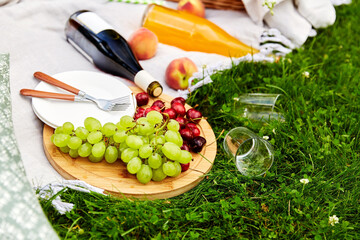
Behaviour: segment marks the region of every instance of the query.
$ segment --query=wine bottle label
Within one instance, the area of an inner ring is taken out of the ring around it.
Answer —
[[[152,82],[157,81],[157,80],[146,71],[145,70],[141,70],[135,75],[134,80],[135,84],[145,91],[147,91],[148,87]]]
[[[112,30],[116,30],[113,27],[104,20],[101,18],[96,14],[92,12],[85,12],[77,16],[77,19],[89,29],[96,34],[104,30],[108,30],[108,29]]]

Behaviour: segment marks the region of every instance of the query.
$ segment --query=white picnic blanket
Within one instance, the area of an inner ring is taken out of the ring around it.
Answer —
[[[36,71],[42,71],[50,75],[62,72],[77,70],[99,71],[70,45],[65,41],[64,28],[65,24],[70,15],[78,10],[85,9],[95,12],[110,23],[126,38],[139,27],[146,5],[121,3],[114,1],[98,0],[0,0],[0,53],[10,53],[10,73],[13,119],[16,136],[28,179],[35,186],[40,186],[53,182],[63,181],[63,177],[57,173],[47,160],[43,150],[42,139],[42,132],[43,124],[36,116],[31,107],[31,99],[20,96],[19,90],[23,88],[34,88],[39,82],[31,76]],[[207,9],[206,18],[215,23],[248,45],[259,47],[262,41],[273,40],[284,43],[285,47],[279,45],[262,45],[263,53],[277,47],[284,55],[294,47],[301,46],[307,39],[314,23],[322,27],[330,25],[335,21],[335,17],[332,4],[328,4],[330,0],[312,1],[318,2],[316,10],[311,8],[311,1],[296,1],[296,5],[290,0],[277,1],[272,15],[268,8],[262,6],[262,0],[245,0],[247,12],[224,11]],[[142,66],[163,84],[165,93],[174,96],[182,94],[167,87],[164,80],[166,66],[175,58],[186,57],[191,59],[198,65],[199,69],[206,65],[205,77],[200,72],[195,77],[204,77],[209,83],[211,80],[208,75],[219,69],[231,67],[231,60],[223,56],[198,52],[187,52],[171,46],[159,44],[157,55],[152,59],[140,62]],[[322,18],[312,18],[316,15],[323,14],[327,16],[327,22]],[[176,8],[176,3],[166,2],[166,6]],[[259,60],[272,60],[264,56],[258,56]],[[297,9],[303,3],[301,14]],[[133,84],[128,81],[118,78],[128,84]]]

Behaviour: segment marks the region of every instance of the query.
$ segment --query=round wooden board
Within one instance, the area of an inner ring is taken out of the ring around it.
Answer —
[[[202,119],[198,124],[201,131],[201,136],[205,137],[207,142],[201,153],[199,154],[192,153],[193,159],[190,164],[190,169],[182,173],[175,178],[169,177],[160,182],[151,181],[145,185],[138,182],[135,175],[128,173],[125,165],[120,159],[111,165],[104,160],[98,163],[92,163],[86,158],[81,158],[73,159],[67,154],[61,152],[49,139],[53,133],[54,129],[44,124],[43,135],[43,141],[45,153],[52,166],[66,179],[74,179],[81,180],[96,187],[104,189],[105,193],[123,197],[133,197],[143,199],[163,199],[173,197],[181,194],[193,188],[203,179],[204,175],[209,172],[215,159],[217,148],[216,139],[213,130],[206,120]],[[165,101],[166,107],[170,107],[170,103],[173,97],[163,94],[158,99]],[[140,88],[132,87],[134,94],[142,91]],[[149,105],[151,105],[154,99],[150,99]],[[185,109],[191,108],[188,104]]]

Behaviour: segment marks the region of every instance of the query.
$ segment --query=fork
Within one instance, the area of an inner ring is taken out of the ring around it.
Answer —
[[[76,88],[58,80],[42,72],[35,72],[34,77],[40,80],[68,91],[77,95],[78,96],[74,98],[74,101],[80,101],[89,100],[97,104],[97,106],[101,109],[105,111],[120,111],[125,110],[124,107],[125,105],[126,107],[130,105],[130,96],[125,96],[109,100],[105,99],[97,98],[91,96],[83,91]]]
[[[81,101],[88,102],[88,100],[84,99],[77,95],[64,94],[60,93],[49,92],[36,90],[30,89],[20,89],[20,94],[27,96],[42,98],[60,99],[64,100],[75,101]],[[106,110],[101,108],[102,110],[109,111],[124,111],[128,108],[129,104],[130,103],[119,103],[120,101],[124,101],[122,97],[117,99],[109,100],[109,105],[112,101],[116,102],[112,108],[108,110]]]
[[[68,91],[77,95],[76,96],[65,94],[51,93],[47,92],[27,89],[22,89],[21,92],[22,95],[37,97],[48,98],[54,98],[66,100],[77,101],[84,101],[89,100],[97,104],[99,108],[105,111],[124,111],[130,105],[129,101],[131,100],[129,95],[110,100],[96,98],[87,94],[83,91],[71,86],[56,79],[44,73],[40,72],[35,72],[34,77],[49,84],[53,85]]]

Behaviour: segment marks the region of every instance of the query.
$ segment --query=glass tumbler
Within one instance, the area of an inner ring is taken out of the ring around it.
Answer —
[[[269,142],[255,134],[255,133],[244,127],[238,127],[230,130],[227,134],[224,139],[223,145],[226,152],[234,161],[237,168],[243,175],[252,177],[255,176],[260,176],[264,174],[272,166],[274,159],[274,151],[272,146]]]
[[[279,113],[275,111],[275,105],[280,95],[280,94],[255,93],[254,93],[245,94],[233,99],[234,101],[233,108],[233,112],[238,115],[252,120],[264,121],[269,120],[277,120],[284,121],[284,117]]]

